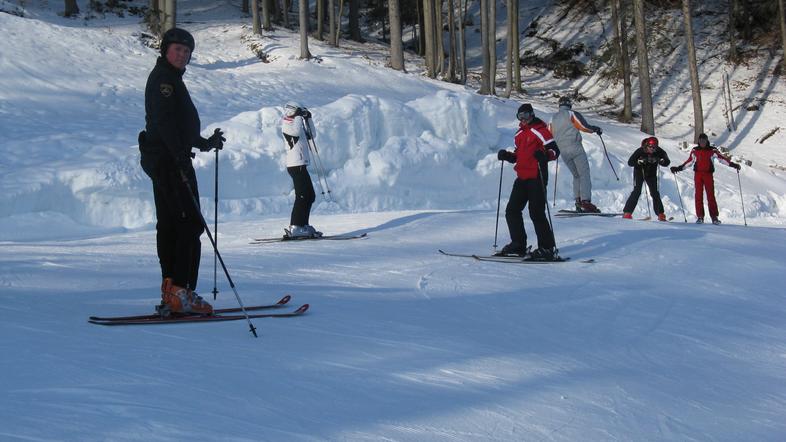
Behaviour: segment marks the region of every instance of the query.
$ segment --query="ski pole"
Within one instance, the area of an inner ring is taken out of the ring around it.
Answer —
[[[331,202],[335,202],[328,184],[326,172],[314,140],[312,139],[309,141],[313,149],[314,150],[318,175],[318,180],[322,180],[324,183],[324,187],[321,183],[320,185],[323,195],[327,201]]]
[[[214,229],[216,245],[217,247],[218,231],[217,233],[218,215],[218,171],[219,149],[216,149],[215,152],[216,157],[215,160],[215,173],[214,180],[215,184],[214,189]],[[216,300],[218,291],[217,288],[217,257],[214,252],[214,286],[212,292],[215,300]]]
[[[304,117],[303,122],[304,131],[307,135],[307,138],[310,149],[313,150],[315,158],[315,164],[317,171],[319,187],[324,199],[329,202],[336,202],[332,197],[331,191],[328,185],[327,178],[324,167],[315,142],[312,137],[305,118]],[[324,179],[324,187],[322,182]]]
[[[612,170],[617,181],[619,181],[619,178],[614,168],[609,156],[608,152],[606,148],[605,143],[602,137],[602,135],[598,134],[598,135],[600,139],[601,140],[605,155]]]
[[[648,217],[648,219],[651,219],[650,199],[649,190],[649,185],[648,185],[646,180],[646,176],[644,172],[644,166],[642,166],[642,178],[644,183],[645,189],[645,193],[647,201]]]
[[[244,305],[237,291],[226,266],[218,250],[216,243],[205,219],[201,212],[201,209],[186,175],[182,170],[179,170],[181,177],[183,183],[187,189],[195,208],[213,248],[216,256],[220,263],[229,283],[240,306],[243,314],[249,326],[250,331],[254,337],[258,337],[255,326],[251,322]]]
[[[685,223],[687,223],[687,219],[682,198],[681,199],[681,194],[677,177],[676,173],[673,172],[673,175],[677,190],[680,203]]]
[[[543,192],[544,200],[544,204],[548,215],[548,219],[549,225],[554,243],[555,252],[558,256],[558,249],[556,246],[556,240],[554,232],[553,225],[550,213],[550,209],[547,202],[547,193],[545,183],[543,179],[543,175],[541,172],[540,164],[538,167],[538,175],[541,185]]]
[[[558,177],[558,168],[559,162],[560,161],[556,160],[555,171],[554,185],[553,200],[553,207],[556,207],[556,200]]]
[[[497,245],[498,233],[499,217],[501,198],[501,194],[503,174],[504,166],[504,160],[501,160],[500,173],[499,187],[498,196],[498,201],[496,215],[496,221],[495,230],[494,243],[493,247],[496,254],[498,243]]]
[[[744,221],[744,225],[747,226],[747,221],[745,213],[744,201],[742,193],[741,185],[740,172],[737,168],[738,182],[740,192],[740,196],[741,202]]]

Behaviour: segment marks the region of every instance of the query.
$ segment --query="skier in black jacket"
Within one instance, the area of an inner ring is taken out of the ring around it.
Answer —
[[[668,166],[670,161],[666,152],[658,146],[658,140],[655,136],[643,139],[641,147],[635,150],[629,159],[628,165],[634,168],[634,188],[627,200],[623,210],[623,218],[630,219],[639,199],[643,183],[646,182],[653,200],[653,206],[659,221],[667,221],[659,192],[658,166]]]
[[[161,54],[148,78],[145,91],[146,128],[139,136],[142,168],[152,181],[157,221],[157,250],[162,273],[162,306],[173,312],[208,314],[213,312],[213,307],[194,292],[197,283],[201,249],[200,237],[203,232],[203,222],[198,205],[198,188],[194,169],[191,163],[193,146],[205,151],[223,148],[223,134],[219,128],[207,140],[200,135],[200,118],[182,78],[195,46],[194,38],[184,29],[172,28],[163,35],[161,46]]]

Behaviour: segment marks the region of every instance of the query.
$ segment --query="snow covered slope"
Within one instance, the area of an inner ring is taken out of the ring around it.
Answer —
[[[144,314],[159,301],[151,186],[137,164],[136,135],[143,125],[143,86],[157,53],[140,43],[137,19],[62,20],[34,1],[23,18],[0,12],[0,150],[0,424],[0,440],[394,440],[398,441],[487,440],[782,440],[786,432],[786,332],[784,328],[784,181],[758,162],[741,172],[749,228],[744,227],[736,174],[721,166],[715,176],[724,226],[597,219],[554,219],[557,244],[573,262],[549,265],[496,264],[442,256],[436,250],[487,254],[493,245],[499,165],[495,150],[513,145],[515,101],[480,97],[463,88],[387,70],[370,58],[310,42],[319,61],[298,61],[297,36],[280,30],[261,41],[273,61],[261,64],[241,41],[244,31],[227,4],[181,1],[181,17],[197,39],[197,50],[185,76],[207,133],[221,126],[229,138],[220,158],[219,247],[246,305],[267,303],[292,293],[294,306],[311,303],[309,314],[297,319],[255,320],[261,338],[252,338],[243,322],[146,327],[105,328],[85,322],[88,316]],[[338,203],[320,203],[311,219],[324,233],[366,232],[369,237],[358,240],[249,245],[250,238],[282,234],[292,197],[277,126],[283,102],[297,100],[313,109],[319,144]],[[643,136],[633,127],[599,120],[619,181],[614,180],[598,137],[586,137],[598,206],[618,212],[631,186],[627,157]],[[196,160],[205,215],[212,216],[214,154],[200,154]],[[664,175],[661,185],[668,213],[682,220],[673,177]],[[199,291],[208,296],[213,284],[210,249],[205,240]],[[237,302],[219,270],[217,307],[234,307]],[[560,167],[557,207],[570,204],[569,179]],[[686,158],[675,137],[662,140],[673,161]],[[692,209],[689,173],[679,176],[686,209]],[[551,99],[533,102],[541,117],[553,111]],[[506,164],[503,199],[514,177]],[[207,21],[200,11],[219,12],[222,19]],[[497,243],[508,240],[503,221]]]
[[[556,220],[555,229],[562,254],[575,260],[595,258],[596,264],[569,263],[546,265],[496,264],[439,255],[437,247],[477,254],[492,250],[494,211],[423,211],[314,216],[314,221],[328,233],[368,232],[368,239],[249,246],[249,238],[277,234],[285,218],[220,224],[222,252],[246,305],[270,302],[289,292],[295,305],[311,303],[311,311],[302,318],[255,320],[261,336],[254,340],[244,322],[116,328],[87,324],[88,315],[125,315],[149,312],[158,301],[153,230],[71,241],[6,243],[0,256],[0,283],[3,287],[0,327],[0,422],[0,440],[370,440],[422,441],[617,440],[781,440],[786,434],[786,339],[783,282],[784,230],[606,219]],[[209,296],[212,285],[212,258],[205,252],[200,289]],[[228,285],[219,277],[219,307],[237,305]]]

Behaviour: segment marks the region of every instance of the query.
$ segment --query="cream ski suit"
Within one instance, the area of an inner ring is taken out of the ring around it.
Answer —
[[[579,112],[571,110],[569,106],[560,106],[558,112],[554,114],[549,124],[552,133],[561,153],[561,158],[573,176],[573,189],[574,197],[582,201],[591,201],[591,180],[588,159],[582,144],[582,138],[580,132],[597,133],[601,128],[590,125]]]

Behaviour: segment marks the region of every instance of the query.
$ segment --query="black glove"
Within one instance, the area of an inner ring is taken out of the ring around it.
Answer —
[[[674,166],[670,168],[670,171],[673,173],[675,173],[683,171],[683,167],[681,166]]]
[[[547,157],[544,151],[538,150],[537,150],[533,153],[533,157],[540,163],[548,162],[547,161]]]
[[[512,163],[516,163],[516,158],[515,154],[504,149],[502,149],[498,151],[497,159],[501,161],[507,161]]]
[[[737,163],[731,162],[729,166],[739,171],[741,169],[741,165]]]
[[[214,132],[207,140],[204,147],[199,149],[202,151],[208,151],[213,149],[220,150],[223,148],[223,142],[226,141],[220,128],[216,128]]]
[[[659,163],[662,166],[666,166],[667,162],[666,158],[660,158]]]
[[[598,135],[602,135],[603,132],[601,128],[599,127],[595,127],[595,133]]]
[[[641,166],[643,166],[646,162],[645,158],[641,157],[637,160],[637,164]]]
[[[305,109],[304,109],[302,113],[302,117],[307,120],[310,119],[311,119],[312,116],[309,110]]]

